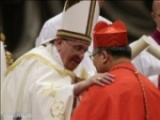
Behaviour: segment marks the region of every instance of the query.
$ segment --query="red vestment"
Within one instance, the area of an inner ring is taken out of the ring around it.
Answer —
[[[147,114],[150,120],[160,120],[160,94],[157,89],[149,80],[140,73],[137,73],[137,72],[134,66],[129,62],[124,62],[114,66],[109,72],[110,73],[114,75],[115,75],[115,81],[113,84],[102,87],[95,85],[89,88],[82,98],[80,104],[73,113],[72,120],[147,120],[149,119],[145,119]]]

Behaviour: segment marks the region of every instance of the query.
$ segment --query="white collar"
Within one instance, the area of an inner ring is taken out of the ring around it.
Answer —
[[[60,66],[65,69],[64,65],[61,58],[59,53],[57,49],[54,44],[50,43],[46,45],[46,48],[51,55],[53,59],[54,59],[58,66]]]

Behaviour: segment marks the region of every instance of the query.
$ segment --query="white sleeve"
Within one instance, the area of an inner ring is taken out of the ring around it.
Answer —
[[[144,74],[145,76],[149,76],[156,75],[160,74],[160,60],[159,60],[147,52],[145,51],[144,51],[134,59],[133,58],[132,62],[138,70]]]
[[[150,76],[148,77],[151,82],[158,88],[158,75],[152,75],[154,76]]]

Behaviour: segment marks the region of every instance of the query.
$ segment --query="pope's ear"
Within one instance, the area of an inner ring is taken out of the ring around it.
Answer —
[[[57,40],[56,38],[54,44],[59,52],[60,50],[61,52],[61,50],[63,47],[63,42],[64,42],[61,38],[57,38]]]

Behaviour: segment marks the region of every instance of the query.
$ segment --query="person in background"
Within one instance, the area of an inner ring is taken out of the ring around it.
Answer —
[[[143,75],[137,71],[137,70],[131,62],[131,50],[128,45],[127,34],[127,30],[124,23],[120,21],[117,21],[110,25],[102,21],[97,24],[94,30],[94,48],[92,58],[98,72],[101,73],[109,72],[111,74],[115,75],[115,82],[109,86],[101,87],[95,85],[89,88],[83,95],[79,105],[73,113],[71,120],[156,120],[160,119],[160,113],[159,115],[160,107],[160,94],[154,85]]]
[[[136,68],[146,76],[153,82],[156,87],[160,89],[160,60],[156,58],[148,52],[146,50],[141,53],[132,61]],[[148,36],[152,43],[155,45],[159,46],[160,44],[160,0],[154,0],[152,6],[152,10],[151,14],[156,25],[155,31],[149,36]]]
[[[83,1],[72,4],[71,5],[68,0],[68,4],[64,9],[62,17],[62,23],[60,27],[57,32],[56,37],[54,41],[44,45],[42,45],[33,49],[22,56],[11,65],[7,70],[5,78],[2,83],[1,100],[1,120],[12,119],[19,119],[42,120],[69,120],[71,115],[73,104],[73,100],[74,96],[77,96],[90,86],[96,84],[103,86],[108,83],[109,85],[112,81],[112,77],[107,73],[98,73],[85,81],[74,74],[73,71],[79,64],[83,60],[84,54],[87,50],[91,40],[92,31],[99,14],[99,6],[97,1]]]

